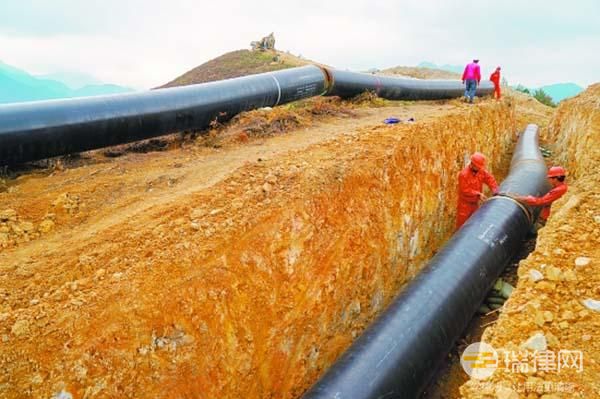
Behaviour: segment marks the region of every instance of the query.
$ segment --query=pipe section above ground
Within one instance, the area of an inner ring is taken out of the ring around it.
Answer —
[[[417,398],[427,385],[441,362],[461,335],[496,280],[519,247],[531,226],[533,209],[524,207],[509,197],[497,196],[487,201],[468,220],[418,275],[392,302],[379,318],[369,327],[304,396],[305,399]],[[500,191],[518,193],[524,195],[541,195],[548,191],[545,163],[539,150],[537,125],[529,125],[521,135],[513,156],[509,175],[500,186]]]
[[[335,70],[330,70],[329,73],[331,82],[326,95],[330,96],[351,97],[366,91],[374,92],[379,97],[391,100],[428,100],[457,98],[463,96],[465,91],[465,85],[459,80],[427,80],[402,78]],[[476,91],[477,97],[491,94],[494,89],[493,84],[489,81],[482,81]]]
[[[0,165],[10,165],[125,143],[191,129],[206,129],[215,118],[222,122],[244,111],[265,107],[270,107],[320,95],[325,91],[325,74],[321,68],[312,65],[302,67],[202,84],[132,93],[76,99],[53,100],[0,105]]]
[[[17,164],[126,143],[186,130],[198,130],[207,128],[213,120],[223,122],[242,112],[263,107],[270,107],[324,94],[330,96],[351,97],[366,91],[372,91],[382,98],[393,100],[426,100],[459,97],[464,94],[464,85],[459,81],[435,81],[412,79],[405,79],[342,71],[310,65],[272,72],[201,84],[142,92],[76,99],[53,100],[0,105],[0,166]],[[482,82],[477,95],[489,94],[492,90],[491,82]]]

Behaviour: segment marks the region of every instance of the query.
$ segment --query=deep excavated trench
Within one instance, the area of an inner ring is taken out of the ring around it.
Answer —
[[[12,360],[5,374],[16,387],[24,385],[28,375],[39,369],[49,384],[31,388],[32,392],[52,392],[61,383],[72,392],[102,392],[106,394],[138,394],[141,386],[146,396],[187,395],[236,397],[297,396],[321,374],[393,297],[401,286],[411,279],[451,233],[455,198],[455,176],[468,153],[477,150],[494,155],[491,168],[496,171],[506,164],[517,128],[511,103],[488,103],[423,124],[365,129],[311,147],[304,153],[280,156],[270,161],[244,167],[208,190],[190,191],[140,215],[142,224],[122,223],[61,254],[51,253],[52,259],[41,259],[40,253],[25,247],[20,257],[29,261],[11,263],[6,272],[29,270],[40,273],[74,257],[80,260],[67,279],[54,271],[52,278],[20,293],[12,286],[7,296],[19,299],[6,317],[7,331],[19,341],[19,354],[27,353],[27,361],[10,348],[2,351],[3,361]],[[46,349],[33,344],[41,329],[51,331]],[[68,310],[75,300],[74,309],[55,320],[57,302]],[[27,306],[26,296],[43,296],[41,306]],[[56,370],[58,363],[80,371],[73,376]],[[65,295],[64,288],[73,286],[88,288]],[[70,336],[68,350],[60,350],[60,340]],[[75,315],[82,321],[75,326],[70,318]],[[108,271],[114,277],[108,280],[103,277]],[[130,242],[119,240],[124,233]],[[96,325],[106,326],[99,334]]]
[[[524,206],[509,196],[503,194],[490,198],[453,236],[419,274],[394,300],[385,311],[306,394],[306,398],[352,397],[357,398],[398,397],[418,397],[429,381],[439,363],[446,357],[451,345],[461,334],[498,276],[521,245],[535,218],[534,210]],[[529,125],[521,135],[512,158],[510,174],[499,187],[500,193],[526,193],[537,196],[547,192],[546,167],[538,145],[538,126]]]
[[[416,124],[364,127],[294,152],[244,166],[209,188],[181,192],[165,191],[165,200],[108,228],[93,229],[95,234],[51,237],[0,255],[3,283],[12,307],[2,327],[13,345],[1,347],[9,397],[16,396],[35,374],[42,376],[44,384],[30,386],[33,397],[50,394],[62,383],[73,393],[98,392],[108,395],[157,396],[298,397],[340,354],[452,233],[456,195],[455,176],[464,161],[464,156],[477,149],[489,154],[506,154],[490,159],[493,172],[505,171],[517,129],[513,106],[507,103],[486,102],[473,109],[461,105],[447,115]],[[102,194],[102,172],[80,182],[79,190],[95,192],[81,199],[87,203]],[[129,168],[141,168],[141,158],[132,158]],[[128,174],[110,174],[110,179],[126,179]],[[39,298],[39,304],[31,305],[31,299]]]

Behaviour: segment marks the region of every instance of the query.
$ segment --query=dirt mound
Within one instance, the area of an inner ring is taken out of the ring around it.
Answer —
[[[161,87],[162,88],[196,84],[244,76],[254,74],[279,70],[294,67],[302,66],[312,62],[294,56],[290,54],[273,50],[261,51],[237,50],[222,55],[199,66],[187,72]]]
[[[233,118],[231,122],[227,124],[224,132],[218,136],[223,139],[232,133],[240,137],[249,136],[263,137],[282,133],[297,128],[309,127],[317,121],[331,116],[346,117],[356,116],[355,109],[361,105],[352,101],[343,101],[338,98],[331,98],[318,97],[274,108],[266,108],[245,112]]]

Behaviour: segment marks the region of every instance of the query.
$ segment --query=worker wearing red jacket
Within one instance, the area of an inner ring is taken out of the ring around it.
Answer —
[[[491,74],[489,79],[494,85],[494,97],[498,100],[499,100],[501,96],[500,81],[501,78],[500,73],[501,68],[498,66],[495,71]]]
[[[547,177],[552,187],[552,189],[542,197],[526,196],[518,196],[516,199],[531,206],[542,206],[538,221],[541,226],[545,225],[550,213],[552,203],[563,196],[567,192],[568,188],[567,184],[565,183],[566,171],[562,166],[553,166],[548,171]]]
[[[480,200],[485,200],[486,198],[482,191],[484,182],[490,188],[494,195],[498,193],[498,186],[493,175],[485,170],[486,157],[482,154],[477,152],[471,155],[470,162],[458,175],[458,201],[457,208],[456,229],[459,229],[474,212],[478,209]]]

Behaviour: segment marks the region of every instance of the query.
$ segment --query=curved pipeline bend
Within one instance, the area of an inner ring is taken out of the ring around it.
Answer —
[[[464,88],[460,81],[435,81],[404,79],[341,71],[311,65],[301,67],[201,84],[143,92],[77,99],[52,100],[35,102],[0,105],[0,165],[11,165],[126,143],[190,129],[205,129],[214,120],[224,121],[241,112],[268,106],[273,106],[324,94],[331,96],[350,97],[366,91],[373,91],[383,98],[394,100],[416,100],[443,99],[463,96]],[[479,88],[479,95],[491,93],[491,83],[483,82]]]
[[[511,199],[499,197],[482,205],[407,287],[396,297],[380,317],[369,327],[304,396],[305,399],[417,398],[428,383],[439,365],[464,330],[496,279],[519,247],[531,224],[526,212]],[[500,186],[500,191],[536,195],[547,193],[546,167],[538,146],[538,127],[530,124],[521,136],[514,152],[509,175]]]

